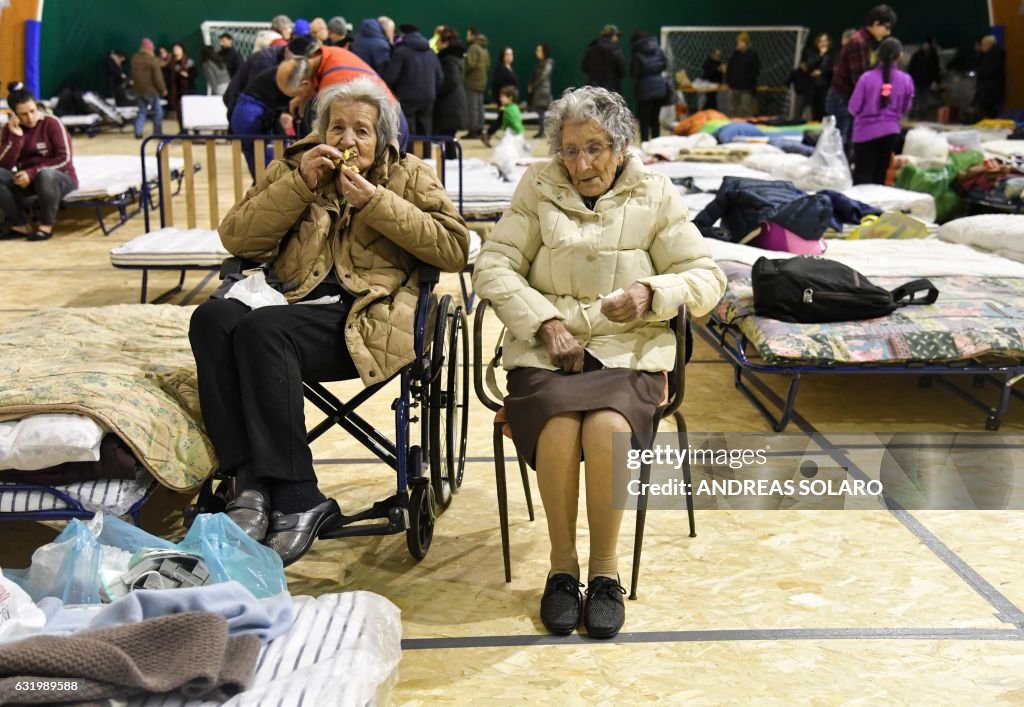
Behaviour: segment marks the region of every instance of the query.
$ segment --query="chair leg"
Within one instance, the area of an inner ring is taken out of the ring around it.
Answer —
[[[522,458],[517,451],[517,459],[519,466],[526,500],[528,508],[529,518],[530,521],[534,521],[535,517],[530,484],[527,466]]]
[[[683,466],[684,488],[689,490],[686,496],[687,509],[689,526],[689,537],[696,537],[695,525],[694,506],[693,502],[694,490],[692,484],[691,470],[689,456],[688,454],[684,459]],[[673,414],[677,425],[679,444],[679,449],[689,449],[688,440],[688,434],[685,421],[682,415],[678,411]]]
[[[640,493],[637,499],[636,524],[633,553],[632,573],[629,600],[636,600],[637,596],[636,592],[638,581],[645,523],[648,501],[646,490],[650,480],[650,464],[645,464],[641,466],[639,478],[640,484]]]
[[[503,445],[502,424],[494,424],[493,442],[495,461],[497,492],[505,578],[506,583],[511,582],[510,548],[506,477]]]

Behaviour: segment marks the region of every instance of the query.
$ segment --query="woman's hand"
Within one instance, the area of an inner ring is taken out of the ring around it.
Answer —
[[[625,323],[640,318],[649,308],[654,295],[647,285],[635,281],[617,297],[603,300],[601,307],[602,314],[609,320],[618,323]]]
[[[24,132],[20,125],[19,119],[15,113],[11,113],[7,126],[10,132],[14,135],[20,137],[24,135]]]
[[[309,189],[314,191],[320,182],[331,175],[335,171],[334,161],[341,158],[341,152],[335,148],[325,144],[321,144],[314,147],[304,153],[300,162],[299,169],[300,174]]]
[[[27,188],[31,183],[31,177],[26,171],[18,171],[14,176],[12,180],[15,185],[22,188]]]
[[[538,336],[544,344],[552,363],[560,369],[570,373],[578,373],[582,371],[584,359],[584,350],[566,328],[563,322],[557,319],[551,319],[544,322],[538,331]]]
[[[352,207],[358,209],[364,207],[374,195],[377,187],[359,174],[352,170],[343,168],[338,170],[336,181],[338,191]]]

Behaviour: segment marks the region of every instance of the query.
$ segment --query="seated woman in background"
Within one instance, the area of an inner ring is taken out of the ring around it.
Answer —
[[[554,634],[574,632],[581,617],[591,637],[613,637],[625,622],[616,551],[622,511],[612,508],[612,434],[633,432],[641,446],[648,447],[666,392],[666,375],[675,361],[675,337],[668,323],[685,303],[697,317],[711,310],[725,290],[725,277],[712,259],[679,194],[667,177],[646,170],[627,149],[634,133],[634,119],[621,96],[599,87],[585,87],[568,91],[549,107],[544,127],[554,159],[531,166],[516,189],[511,206],[486,241],[475,264],[474,286],[479,296],[489,299],[510,333],[505,345],[505,366],[509,369],[506,411],[518,453],[536,469],[551,542],[550,570],[540,607],[541,621]],[[591,540],[586,609],[579,588],[580,568],[575,544],[581,455],[585,460],[587,506]]]
[[[329,88],[320,95],[315,132],[292,146],[226,216],[218,231],[231,254],[270,265],[268,279],[281,282],[287,305],[252,308],[235,299],[211,298],[193,313],[189,335],[197,365],[201,411],[222,470],[235,475],[235,496],[225,512],[248,534],[276,551],[287,566],[306,553],[318,535],[341,519],[338,503],[320,492],[306,435],[302,381],[360,379],[368,386],[385,380],[414,359],[413,332],[420,261],[450,272],[462,271],[468,258],[468,229],[431,168],[412,156],[400,157],[397,146],[398,112],[385,87],[365,77]],[[328,303],[309,303],[329,297]]]
[[[0,235],[0,239],[26,238],[34,242],[51,238],[59,205],[63,197],[78,187],[78,182],[72,161],[72,144],[67,131],[60,119],[41,112],[33,95],[19,82],[13,82],[8,85],[7,102],[13,113],[8,123],[0,133],[0,209],[5,215],[4,231]],[[25,198],[35,195],[39,199],[39,224],[34,229],[29,223]]]

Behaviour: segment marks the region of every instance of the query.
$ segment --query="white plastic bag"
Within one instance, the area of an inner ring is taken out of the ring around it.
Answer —
[[[852,175],[844,149],[841,134],[836,126],[835,117],[830,115],[822,120],[822,132],[814,151],[805,164],[791,166],[785,170],[786,177],[798,188],[807,191],[819,191],[825,189],[843,191],[853,186]]]
[[[496,166],[503,179],[513,182],[514,166],[520,160],[531,156],[532,149],[524,134],[515,134],[510,130],[506,130],[502,138],[492,151],[489,161]]]
[[[225,295],[225,299],[236,299],[254,309],[266,306],[281,305],[287,305],[287,300],[284,295],[270,286],[267,282],[263,271],[259,270],[234,284]]]
[[[0,642],[28,635],[37,632],[45,623],[45,616],[42,610],[35,605],[27,593],[12,581],[0,575]]]
[[[944,167],[949,153],[949,144],[945,136],[930,128],[924,127],[915,127],[908,131],[906,136],[902,154],[914,158],[914,164],[923,168]]]

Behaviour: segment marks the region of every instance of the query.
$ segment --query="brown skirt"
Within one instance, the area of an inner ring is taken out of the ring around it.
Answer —
[[[507,379],[509,393],[504,400],[508,422],[517,451],[532,468],[536,469],[536,447],[540,432],[551,417],[563,413],[610,409],[617,411],[627,420],[640,447],[648,447],[653,441],[654,423],[665,397],[666,378],[664,374],[622,369],[602,368],[600,364],[587,353],[583,372],[578,374],[535,368],[517,368],[508,372]]]

